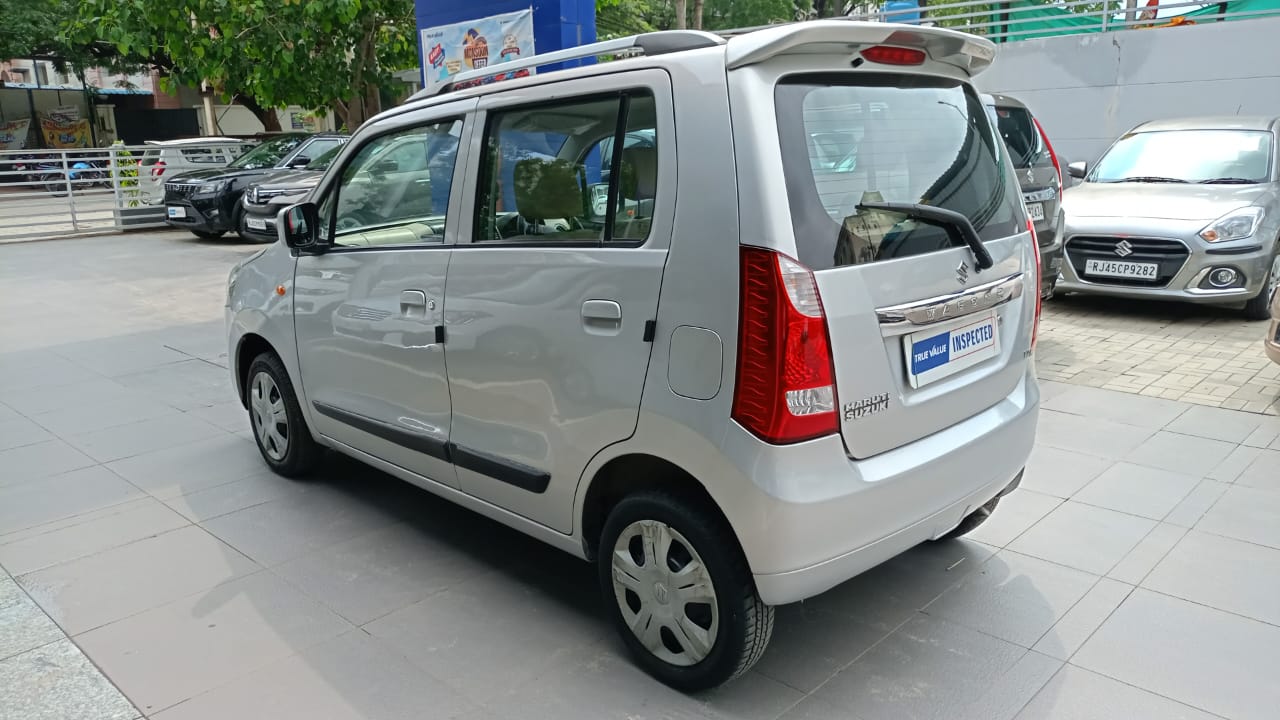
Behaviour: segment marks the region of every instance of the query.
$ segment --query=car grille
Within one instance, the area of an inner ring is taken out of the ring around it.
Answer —
[[[1067,257],[1078,277],[1090,283],[1140,287],[1165,287],[1176,276],[1188,259],[1190,251],[1183,243],[1173,240],[1145,238],[1128,238],[1089,236],[1077,236],[1068,240],[1065,246]],[[1087,276],[1085,272],[1087,259],[1118,260],[1133,262],[1158,263],[1156,279],[1140,279]],[[1121,241],[1127,241],[1131,252],[1123,255],[1115,252]]]
[[[166,200],[170,200],[185,199],[190,197],[197,191],[198,185],[173,183],[165,183],[164,186]]]

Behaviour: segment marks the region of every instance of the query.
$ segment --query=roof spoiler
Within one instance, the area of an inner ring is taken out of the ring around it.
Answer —
[[[731,30],[732,38],[727,47],[726,64],[729,70],[763,62],[778,56],[814,52],[816,46],[829,45],[832,52],[848,52],[852,46],[890,45],[923,49],[932,60],[956,66],[972,76],[986,69],[995,60],[996,46],[989,40],[950,29],[834,19],[806,21],[769,26],[741,34]]]

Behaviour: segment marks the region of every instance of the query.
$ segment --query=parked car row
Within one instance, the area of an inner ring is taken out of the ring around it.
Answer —
[[[287,133],[269,139],[224,166],[186,172],[171,177],[164,181],[163,203],[168,224],[191,231],[196,236],[207,239],[218,238],[228,232],[236,232],[249,241],[269,241],[275,239],[267,230],[265,223],[258,227],[258,214],[254,213],[254,228],[246,226],[247,208],[241,201],[246,191],[256,184],[273,181],[278,174],[307,169],[312,162],[325,156],[325,164],[333,157],[331,153],[348,140],[346,135],[331,133],[308,134],[300,133]],[[317,173],[324,168],[322,164],[313,170]]]

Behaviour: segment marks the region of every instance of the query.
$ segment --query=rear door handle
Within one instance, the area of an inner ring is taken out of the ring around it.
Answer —
[[[425,319],[427,308],[428,310],[428,301],[424,292],[419,290],[403,290],[400,295],[400,307],[401,313],[404,317],[418,319]]]
[[[583,326],[589,334],[611,335],[617,334],[620,330],[622,322],[622,311],[619,303],[609,300],[588,300],[583,303],[582,312]]]

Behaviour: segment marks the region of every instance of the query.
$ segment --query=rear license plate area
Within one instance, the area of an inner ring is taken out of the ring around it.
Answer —
[[[994,310],[968,317],[949,325],[909,334],[903,340],[908,380],[911,387],[918,388],[955,374],[997,356],[999,352],[999,328],[998,315]]]

